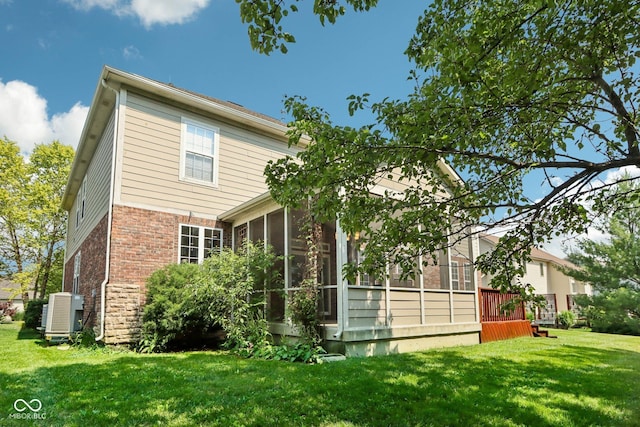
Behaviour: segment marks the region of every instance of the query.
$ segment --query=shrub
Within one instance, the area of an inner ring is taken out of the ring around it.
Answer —
[[[152,352],[165,351],[174,346],[179,347],[181,339],[190,334],[201,335],[206,328],[202,321],[193,314],[195,310],[192,302],[187,296],[187,285],[194,281],[199,269],[198,265],[188,264],[172,264],[153,273],[147,281],[147,300],[143,314],[143,322],[139,350],[146,352]]]
[[[13,320],[13,318],[16,312],[16,309],[11,302],[0,302],[0,322],[5,321],[5,319]]]
[[[72,345],[77,347],[94,348],[99,347],[95,339],[96,337],[94,329],[89,327],[86,327],[74,335],[71,340]]]
[[[294,344],[288,344],[284,343],[279,345],[273,345],[267,344],[254,348],[252,352],[247,354],[241,353],[247,357],[253,357],[274,360],[280,360],[292,362],[314,363],[318,363],[321,355],[327,352],[320,346],[303,342],[299,342]]]
[[[566,328],[568,329],[574,325],[576,321],[576,317],[574,313],[572,311],[566,310],[561,312],[558,315],[558,321],[561,327]]]
[[[592,296],[577,296],[575,300],[580,307],[581,315],[586,318],[593,331],[598,332],[632,335],[640,335],[640,291],[623,287],[611,290],[603,291],[596,295]]]
[[[206,319],[208,323],[221,325],[227,336],[226,347],[238,350],[262,345],[267,342],[269,337],[265,315],[266,308],[265,289],[274,287],[279,280],[277,272],[273,267],[276,257],[270,247],[266,250],[260,245],[255,245],[247,241],[237,253],[225,248],[221,253],[206,259],[202,266],[202,274],[198,275],[198,280],[190,286],[190,294],[202,318]]]
[[[28,302],[24,312],[24,327],[28,328],[33,329],[40,327],[42,319],[42,313],[43,305],[48,303],[48,301],[43,299],[35,299]]]
[[[277,278],[272,265],[276,258],[271,249],[265,251],[262,246],[246,243],[238,253],[227,249],[206,259],[202,265],[188,264],[173,264],[153,273],[147,283],[147,303],[144,308],[142,332],[138,350],[148,352],[163,351],[191,346],[195,343],[201,344],[207,334],[221,327],[226,334],[226,344],[229,348],[238,349],[254,348],[268,342],[269,336],[265,316],[265,288],[273,285]]]

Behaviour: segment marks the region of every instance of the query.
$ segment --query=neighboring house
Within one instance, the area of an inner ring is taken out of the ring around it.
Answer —
[[[548,324],[555,324],[559,312],[576,309],[573,297],[576,295],[592,293],[590,285],[576,280],[562,272],[560,267],[577,268],[573,263],[559,258],[549,253],[533,247],[530,256],[531,260],[527,264],[525,268],[526,272],[520,281],[532,285],[536,295],[542,295],[546,300],[547,304],[546,308],[538,308],[535,315],[537,323]],[[484,253],[492,250],[500,238],[484,234],[480,236],[480,252]],[[482,288],[488,288],[491,277],[487,275],[482,275]]]
[[[19,312],[24,311],[24,306],[23,302],[22,295],[19,290],[19,286],[11,281],[4,279],[0,279],[0,303],[5,302],[11,302],[12,306]]]
[[[63,290],[84,295],[84,321],[96,328],[98,339],[110,343],[127,343],[137,339],[145,296],[145,281],[153,271],[173,262],[198,262],[223,247],[233,247],[245,239],[267,242],[288,260],[277,265],[284,278],[284,290],[269,294],[268,302],[270,327],[274,334],[296,335],[285,315],[287,297],[297,290],[306,251],[296,220],[302,212],[281,208],[270,198],[263,173],[267,161],[295,154],[299,148],[288,146],[287,125],[232,103],[218,100],[105,66],[101,74],[83,130],[62,204],[69,213]],[[440,256],[438,265],[427,264],[415,277],[404,278],[398,268],[391,266],[389,278],[376,279],[363,275],[350,284],[340,274],[345,263],[360,260],[358,236],[347,236],[336,222],[322,224],[321,310],[326,346],[353,356],[416,350],[436,346],[478,343],[480,329],[476,274],[471,264],[480,251],[477,238],[468,238]],[[385,178],[371,191],[383,196],[386,190],[397,191],[403,184]],[[454,186],[460,178],[442,162],[441,171]]]

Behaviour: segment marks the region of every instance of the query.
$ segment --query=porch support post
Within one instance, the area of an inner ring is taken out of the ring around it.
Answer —
[[[284,276],[285,304],[285,316],[288,311],[288,307],[289,301],[291,296],[289,292],[290,283],[289,272],[289,257],[290,253],[289,242],[289,208],[285,207],[284,210],[284,257],[285,255],[284,264]],[[293,324],[292,323],[289,317],[284,321],[290,325]]]
[[[472,232],[471,243],[471,247],[470,254],[471,258],[472,278],[475,292],[476,308],[476,322],[480,322],[481,317],[480,308],[480,304],[479,297],[480,295],[478,291],[479,287],[479,273],[476,268],[476,264],[475,264],[477,257],[480,253],[480,250],[478,234]]]
[[[452,258],[451,253],[452,249],[451,245],[447,249],[447,258],[449,275],[448,282],[449,295],[450,317],[450,322],[455,324],[454,311],[454,302],[452,284]],[[450,244],[450,240],[449,243]]]
[[[344,266],[348,263],[347,240],[347,235],[341,227],[339,219],[336,219],[336,258],[337,280],[337,297],[336,301],[337,305],[337,325],[338,331],[337,335],[341,334],[341,332],[349,327],[348,282],[344,276],[343,271]]]

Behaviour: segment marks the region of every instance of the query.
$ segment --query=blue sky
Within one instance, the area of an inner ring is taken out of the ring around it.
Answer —
[[[76,147],[103,65],[107,65],[214,97],[235,102],[253,110],[285,121],[282,100],[285,95],[304,95],[311,104],[324,107],[338,124],[361,125],[368,117],[348,117],[346,97],[352,94],[372,93],[371,99],[402,98],[411,92],[411,84],[407,79],[411,66],[403,53],[428,0],[380,0],[379,6],[366,13],[349,12],[335,24],[322,27],[310,9],[310,2],[300,1],[300,13],[291,15],[283,25],[297,37],[297,43],[290,46],[288,54],[261,55],[251,50],[245,27],[241,22],[238,5],[232,0],[0,0],[0,134],[19,143],[24,153],[28,154],[36,143],[48,143],[55,139]],[[543,190],[537,180],[531,187],[531,198],[541,197]],[[546,249],[562,257],[561,244],[557,242]]]
[[[406,96],[412,88],[406,79],[411,66],[403,53],[427,2],[415,0],[396,2],[382,0],[377,8],[365,14],[348,13],[335,24],[322,27],[305,2],[300,5],[301,12],[290,16],[285,26],[298,38],[287,54],[261,55],[251,50],[245,25],[241,23],[238,4],[230,0],[0,0],[0,134],[18,142],[26,154],[36,144],[57,139],[75,147],[103,65],[107,65],[218,98],[235,102],[258,112],[285,120],[282,101],[284,95],[305,95],[312,104],[324,107],[337,123],[357,125],[356,120],[347,116],[345,98],[351,94],[372,93],[372,99]]]

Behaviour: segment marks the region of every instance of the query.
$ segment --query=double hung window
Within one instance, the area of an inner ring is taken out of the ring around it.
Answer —
[[[87,183],[87,179],[86,174],[82,182],[81,186],[78,191],[76,198],[76,218],[75,225],[77,229],[80,224],[85,217],[86,209],[86,205]]]
[[[80,287],[80,278],[81,256],[81,252],[79,252],[75,255],[74,260],[74,267],[72,285],[72,293],[77,294],[79,293]]]
[[[217,185],[217,176],[219,133],[217,128],[189,120],[183,120],[182,124],[181,165],[181,179],[191,181],[212,185]]]

